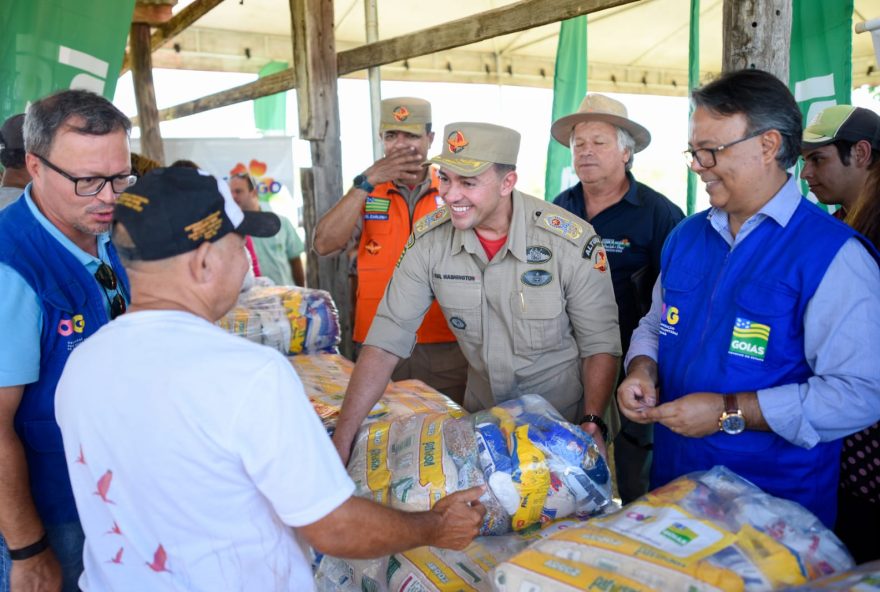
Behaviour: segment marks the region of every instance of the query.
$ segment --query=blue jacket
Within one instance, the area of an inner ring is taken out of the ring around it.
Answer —
[[[804,354],[804,312],[836,253],[855,232],[803,199],[786,227],[767,219],[732,251],[703,213],[690,217],[677,227],[670,236],[662,255],[663,308],[661,315],[659,346],[660,398],[665,403],[690,393],[752,391],[785,384],[806,382],[812,373]],[[748,431],[732,436],[720,432],[703,438],[688,438],[674,434],[664,426],[656,424],[651,486],[656,488],[681,475],[722,464],[773,495],[801,503],[828,525],[833,525],[838,474],[840,441],[821,443],[810,449],[798,447],[772,432]]]
[[[14,269],[34,291],[41,303],[42,313],[40,372],[38,382],[26,385],[15,419],[15,429],[24,446],[30,478],[31,493],[42,521],[48,525],[79,520],[68,476],[61,433],[55,419],[54,406],[55,389],[70,351],[109,321],[104,304],[106,296],[97,282],[83,265],[43,227],[30,211],[25,200],[20,199],[0,212],[0,262]],[[126,292],[130,294],[127,277],[112,245],[108,245],[110,262]],[[101,376],[95,376],[94,388],[101,388]]]

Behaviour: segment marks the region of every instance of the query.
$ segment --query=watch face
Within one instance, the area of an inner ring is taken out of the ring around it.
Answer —
[[[740,414],[731,414],[723,418],[721,424],[722,430],[726,433],[732,435],[738,434],[744,431],[745,427],[745,420]]]

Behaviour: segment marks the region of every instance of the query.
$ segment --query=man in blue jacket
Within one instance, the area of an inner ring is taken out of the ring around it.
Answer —
[[[24,130],[27,169],[32,178],[22,198],[0,211],[0,283],[3,287],[0,316],[5,338],[0,341],[0,506],[0,530],[8,545],[12,566],[11,577],[12,589],[76,589],[81,570],[83,537],[68,477],[65,458],[61,435],[54,414],[55,386],[70,352],[106,322],[125,311],[128,298],[127,279],[108,237],[116,198],[135,181],[130,169],[129,119],[104,98],[86,91],[70,90],[57,93],[33,103],[27,111]],[[94,388],[101,388],[101,376],[94,376]]]
[[[880,348],[880,274],[873,250],[867,250],[850,228],[822,212],[800,195],[796,179],[787,173],[800,154],[802,126],[799,108],[785,85],[767,72],[746,70],[729,73],[693,93],[694,108],[686,160],[706,185],[712,208],[687,219],[671,233],[661,256],[661,273],[650,310],[634,334],[626,361],[628,375],[617,391],[621,411],[634,422],[655,423],[655,443],[651,485],[656,488],[685,473],[723,464],[773,495],[801,503],[829,527],[833,526],[841,438],[874,423],[880,416],[880,368],[875,358]]]

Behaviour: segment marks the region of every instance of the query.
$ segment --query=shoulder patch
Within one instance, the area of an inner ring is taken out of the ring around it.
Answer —
[[[553,233],[563,237],[571,241],[576,241],[580,238],[584,231],[583,227],[580,223],[568,218],[555,214],[549,214],[540,218],[537,225]]]
[[[595,235],[589,239],[584,248],[582,256],[585,259],[591,259],[594,251],[597,246],[602,245],[602,239],[599,235]]]
[[[415,222],[413,233],[416,238],[423,234],[447,221],[451,219],[450,215],[449,208],[445,205],[424,216]]]

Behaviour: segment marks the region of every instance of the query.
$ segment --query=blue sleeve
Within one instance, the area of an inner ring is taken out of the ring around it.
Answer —
[[[0,327],[3,327],[4,338],[0,340],[0,387],[15,386],[36,382],[39,378],[40,358],[40,338],[42,327],[42,309],[35,293],[19,274],[6,265],[0,264],[0,284],[3,288],[0,304]]]
[[[873,424],[880,419],[880,364],[877,359],[880,343],[880,273],[876,262],[856,238],[850,238],[833,259],[804,313],[805,357],[814,374],[805,383],[784,385],[758,391],[758,400],[763,416],[772,430],[794,444],[808,448],[820,442],[839,439]]]

